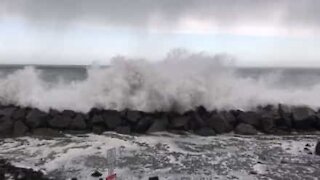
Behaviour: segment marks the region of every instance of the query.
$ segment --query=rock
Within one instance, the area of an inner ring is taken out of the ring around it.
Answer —
[[[98,172],[100,171],[95,171],[90,175],[93,177],[98,177],[102,176],[102,173]]]
[[[129,122],[136,123],[142,118],[142,113],[138,111],[128,110],[127,112],[126,110],[125,116],[126,114],[126,118]]]
[[[12,119],[17,120],[24,120],[26,117],[27,113],[27,109],[23,108],[21,108],[17,109],[17,110],[13,112],[12,117]]]
[[[237,134],[246,135],[256,135],[258,132],[252,125],[243,123],[240,123],[240,125],[239,123],[235,129],[235,133]]]
[[[103,125],[104,124],[104,120],[101,115],[94,115],[91,120],[92,124],[97,125]]]
[[[135,132],[141,133],[145,133],[150,127],[153,124],[154,120],[150,117],[145,117],[141,119],[140,119],[138,123],[136,124],[134,128]]]
[[[38,128],[33,130],[33,135],[43,137],[60,137],[65,136],[58,131],[50,128]]]
[[[29,168],[30,169],[18,167],[12,165],[6,161],[4,160],[0,160],[0,179],[3,180],[11,179],[18,180],[48,180],[51,178],[46,178],[44,174],[40,171],[34,171],[33,169]]]
[[[201,118],[205,119],[207,119],[205,118],[209,116],[209,112],[207,110],[204,106],[200,106],[196,108],[196,112]]]
[[[292,113],[290,107],[282,104],[279,104],[278,109],[280,117],[276,122],[277,126],[281,127],[290,128],[288,129],[292,128]]]
[[[95,125],[92,127],[92,131],[94,134],[98,134],[98,135],[102,134],[105,130],[105,128],[101,126]]]
[[[262,111],[264,112],[260,112],[261,120],[260,119],[261,130],[264,132],[269,133],[273,132],[273,130],[276,126],[275,127],[275,123],[277,119],[278,118],[279,120],[279,116],[277,116],[275,112],[273,111]]]
[[[314,111],[310,108],[302,106],[298,107],[293,107],[292,110],[293,126],[297,129],[310,129],[315,127],[316,121],[316,116],[315,111]]]
[[[154,177],[150,177],[149,180],[158,180],[160,179],[156,176]]]
[[[233,130],[233,127],[231,123],[223,114],[219,113],[220,114],[216,113],[212,115],[211,116],[207,123],[210,128],[214,129],[215,132],[221,134],[219,133],[224,133],[229,132]]]
[[[114,110],[106,110],[108,111],[104,111],[102,115],[104,120],[105,125],[110,129],[113,130],[117,127],[122,123],[122,120],[119,112]]]
[[[169,125],[170,128],[175,129],[181,129],[179,130],[183,129],[186,130],[187,128],[190,117],[186,116],[176,116],[178,117],[173,117],[170,122]]]
[[[49,120],[48,123],[50,127],[60,129],[67,129],[71,123],[72,121],[72,119],[71,118],[66,116],[65,116],[60,115],[56,116]]]
[[[243,112],[238,115],[238,117],[237,117],[239,122],[248,124],[254,126],[256,128],[260,128],[260,122],[261,118],[258,113],[251,111],[247,111],[249,112]]]
[[[207,126],[207,124],[199,114],[192,111],[188,113],[185,113],[184,116],[190,117],[189,121],[188,122],[188,126],[185,127],[186,130],[192,129],[193,130],[199,129],[203,127]]]
[[[70,129],[75,130],[85,130],[87,127],[84,116],[80,114],[77,114],[75,118],[71,120],[70,126],[69,124]]]
[[[154,120],[152,124],[149,128],[147,132],[149,133],[156,132],[166,131],[167,130],[168,122],[168,118],[166,117],[162,117],[164,118],[159,118]]]
[[[49,112],[49,114],[52,118],[57,116],[60,115],[60,112],[54,109],[50,109]]]
[[[17,137],[19,136],[23,136],[26,135],[29,129],[28,128],[22,121],[19,120],[14,123],[13,135]]]
[[[320,156],[320,141],[318,141],[315,148],[315,154],[319,156]]]
[[[74,111],[70,110],[65,110],[62,112],[62,116],[72,118],[74,118],[76,114]]]
[[[116,132],[120,134],[130,134],[131,133],[131,129],[130,126],[120,126],[116,128],[115,131]]]
[[[14,112],[15,110],[16,112],[16,107],[4,107],[6,108],[1,108],[0,111],[0,117],[4,116],[11,117],[12,117],[12,116]]]
[[[13,121],[10,117],[6,116],[4,116],[0,118],[0,135],[3,136],[8,136],[12,134],[13,126]]]
[[[194,131],[195,134],[202,136],[212,136],[216,135],[215,131],[213,129],[206,127],[204,127],[200,129]]]
[[[26,117],[26,123],[29,127],[34,128],[38,128],[44,126],[46,122],[47,114],[37,109],[32,109],[28,114]]]

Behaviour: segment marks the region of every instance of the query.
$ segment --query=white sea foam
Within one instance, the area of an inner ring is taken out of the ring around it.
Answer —
[[[307,89],[297,88],[289,88],[277,87],[273,82],[278,78],[279,74],[273,74],[254,79],[241,77],[235,75],[231,57],[218,55],[212,56],[201,53],[194,54],[180,51],[173,51],[163,61],[156,61],[138,60],[123,58],[113,58],[108,68],[98,68],[96,67],[88,68],[88,78],[82,81],[75,81],[68,84],[62,83],[50,84],[41,78],[41,71],[31,67],[26,68],[15,72],[0,80],[0,101],[3,103],[10,103],[18,105],[37,107],[43,110],[47,110],[53,108],[61,110],[65,109],[69,109],[86,112],[93,107],[99,107],[109,109],[123,109],[128,108],[147,111],[162,110],[176,110],[181,111],[193,108],[197,106],[202,105],[209,109],[226,109],[235,108],[246,109],[254,107],[258,105],[283,103],[293,105],[308,105],[312,107],[319,107],[320,103],[320,83]]]

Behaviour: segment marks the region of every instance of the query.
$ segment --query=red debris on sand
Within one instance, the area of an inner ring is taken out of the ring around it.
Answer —
[[[108,176],[107,175],[106,180],[116,180],[116,174],[113,174]]]

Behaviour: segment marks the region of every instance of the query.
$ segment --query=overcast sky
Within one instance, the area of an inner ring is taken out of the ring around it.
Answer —
[[[204,51],[211,54],[220,53],[227,53],[236,57],[239,65],[250,66],[320,66],[320,0],[314,0],[11,0],[10,0],[0,0],[0,63],[51,64],[89,64],[94,61],[103,61],[117,55],[123,55],[131,57],[141,57],[155,60],[160,59],[172,48],[186,48],[192,51]]]

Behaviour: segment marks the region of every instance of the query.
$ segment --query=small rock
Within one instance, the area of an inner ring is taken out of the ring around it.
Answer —
[[[93,177],[99,177],[103,175],[99,172],[99,171],[95,171],[90,175]]]
[[[304,146],[309,147],[310,147],[312,146],[308,143]]]
[[[156,176],[157,177],[150,177],[149,180],[158,180],[160,179]]]

